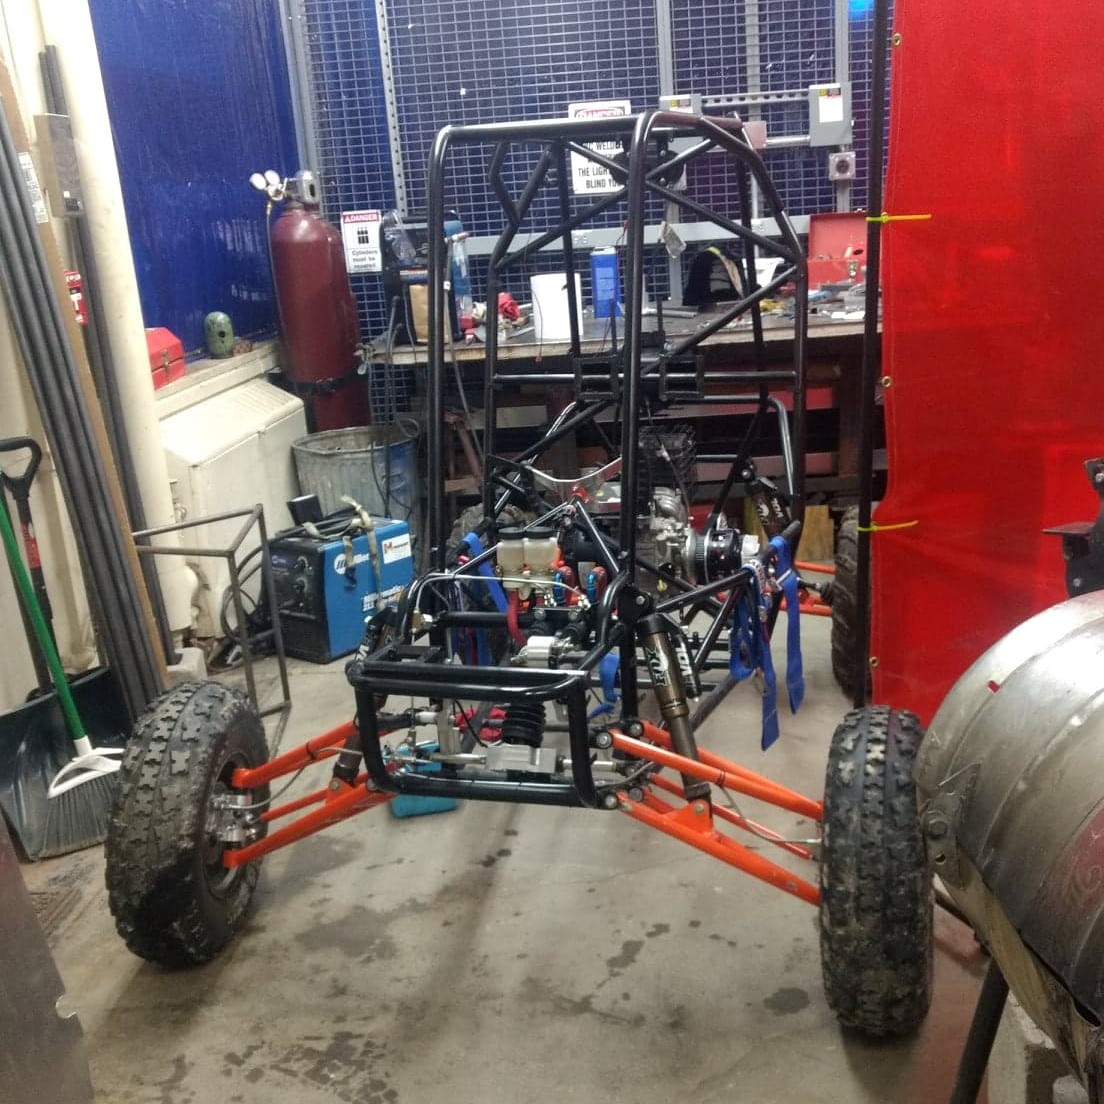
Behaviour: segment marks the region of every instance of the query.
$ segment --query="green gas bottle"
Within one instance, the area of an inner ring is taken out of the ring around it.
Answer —
[[[223,358],[231,356],[233,352],[235,341],[231,320],[227,314],[217,310],[206,315],[204,322],[206,344],[210,356],[214,358]]]

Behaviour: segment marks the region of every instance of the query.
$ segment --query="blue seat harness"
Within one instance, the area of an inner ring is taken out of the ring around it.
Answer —
[[[761,745],[764,751],[777,740],[779,733],[777,706],[776,676],[771,653],[768,620],[772,596],[754,571],[735,605],[730,642],[730,673],[738,682],[758,674],[762,681],[762,722]],[[776,579],[786,599],[787,615],[787,658],[786,683],[791,711],[796,713],[804,698],[804,683],[800,645],[799,580],[792,566],[789,546],[782,537],[774,537],[769,543],[775,557]]]

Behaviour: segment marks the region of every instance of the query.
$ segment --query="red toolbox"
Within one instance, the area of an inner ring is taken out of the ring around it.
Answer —
[[[810,215],[807,253],[810,290],[815,290],[825,284],[861,283],[865,277],[866,216],[864,212],[852,213],[823,213]]]
[[[182,341],[164,327],[146,328],[147,346],[155,390],[160,388],[183,377],[186,371]]]

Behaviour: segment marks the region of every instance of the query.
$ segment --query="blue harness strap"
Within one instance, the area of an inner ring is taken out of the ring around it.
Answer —
[[[479,574],[488,580],[488,589],[499,613],[506,613],[508,606],[508,602],[501,585],[496,576],[490,560],[481,563],[477,570]],[[473,532],[467,534],[463,539],[473,554],[473,558],[477,558],[484,553],[484,548],[479,538]]]
[[[758,675],[761,679],[762,724],[761,733],[761,747],[766,751],[779,737],[776,695],[776,679],[767,632],[766,614],[769,609],[769,595],[760,585],[758,577],[754,573],[735,604],[733,628],[730,634],[730,674],[739,681]]]
[[[616,683],[620,662],[620,655],[616,652],[610,652],[604,656],[599,665],[599,676],[602,689],[603,702],[590,711],[587,719],[593,719],[601,715],[612,712],[619,696],[616,687]]]
[[[771,538],[770,545],[776,555],[776,579],[783,591],[787,608],[787,669],[786,676],[788,696],[791,712],[796,713],[803,702],[804,692],[803,666],[800,637],[800,610],[799,577],[793,568],[789,544],[781,537]]]
[[[777,682],[767,628],[771,601],[769,592],[761,586],[758,574],[754,574],[736,603],[730,639],[730,672],[733,678],[742,681],[757,674],[761,677],[762,720],[761,745],[765,751],[779,738],[779,722],[777,712]],[[800,641],[798,581],[790,563],[789,550],[784,540],[775,537],[770,543],[775,553],[778,570],[778,580],[786,597],[788,618],[787,639],[787,688],[791,710],[796,712],[803,700],[804,688]]]
[[[509,605],[489,559],[477,567],[478,574],[487,580],[487,589],[499,612],[505,613]],[[478,664],[482,666],[491,666],[493,661],[486,630],[477,628],[474,632]],[[470,532],[463,539],[471,551],[474,559],[483,554],[484,550],[482,543],[474,532]]]

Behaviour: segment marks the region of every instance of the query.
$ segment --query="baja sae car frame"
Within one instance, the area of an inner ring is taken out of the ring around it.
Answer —
[[[496,305],[502,274],[560,242],[570,308],[570,371],[502,370],[493,309],[486,334],[482,503],[449,533],[443,474],[444,401],[448,363],[450,246],[441,234],[429,236],[428,563],[396,604],[369,617],[364,643],[346,669],[355,697],[355,718],[268,762],[260,722],[236,692],[212,683],[178,686],[141,721],[125,755],[107,849],[109,894],[118,929],[135,953],[168,966],[202,962],[216,955],[242,923],[263,855],[400,794],[617,810],[819,908],[827,996],[842,1023],[875,1036],[914,1028],[927,1011],[931,963],[931,899],[910,776],[920,728],[911,716],[877,709],[849,714],[832,739],[824,800],[807,797],[698,746],[696,730],[741,679],[751,677],[763,698],[763,747],[778,735],[770,636],[782,606],[789,621],[786,683],[793,708],[803,695],[796,620],[800,603],[793,557],[803,509],[804,377],[807,284],[803,247],[740,120],[650,111],[634,117],[448,127],[436,137],[429,164],[430,226],[443,227],[450,161],[487,153],[489,182],[505,219],[486,273],[486,302]],[[675,205],[743,246],[739,295],[685,338],[646,337],[642,308],[648,214]],[[703,525],[692,524],[684,472],[669,464],[661,487],[644,450],[653,414],[689,401],[742,404],[755,414]],[[573,231],[614,209],[625,218],[624,344],[585,357],[577,312]],[[538,442],[511,459],[496,457],[497,387],[570,384],[577,395]],[[788,445],[789,418],[771,388],[792,393],[792,456],[784,494],[756,473],[749,446],[772,409]],[[549,448],[585,426],[608,442],[608,463],[576,478],[554,479],[536,466]],[[822,827],[819,845],[791,841],[746,817],[733,803],[713,803],[714,788],[777,806]],[[760,304],[786,292],[793,300],[793,368],[767,368]],[[705,371],[701,346],[734,322],[749,326],[759,359],[750,370]],[[569,192],[569,158],[581,158],[612,175],[617,191],[573,201]],[[332,760],[328,783],[309,794],[275,804],[268,787],[324,760]],[[754,503],[768,539],[765,545],[727,523],[723,510],[738,480]],[[719,165],[732,182],[720,207],[695,198],[685,175],[704,157],[714,186]],[[521,235],[528,215],[551,207],[559,220],[548,230]],[[741,843],[722,826],[775,845],[786,866]],[[770,235],[753,219],[753,188],[774,219]],[[779,262],[768,282],[756,281],[756,256]]]

